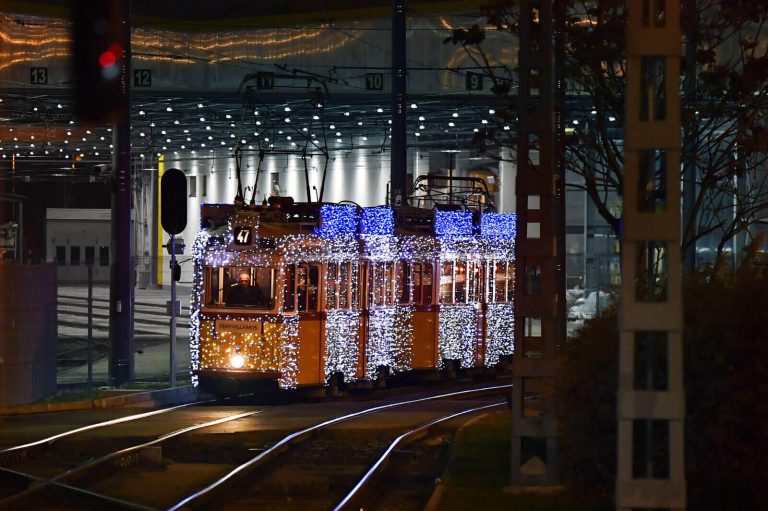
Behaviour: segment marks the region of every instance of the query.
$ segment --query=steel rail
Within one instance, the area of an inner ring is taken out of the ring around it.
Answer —
[[[0,468],[2,472],[11,473],[32,479],[40,483],[4,499],[0,500],[0,508],[18,505],[26,499],[33,499],[50,485],[59,486],[84,492],[92,496],[102,496],[106,499],[111,499],[126,505],[134,505],[142,509],[152,509],[140,505],[103,495],[70,485],[72,481],[96,470],[111,462],[117,462],[130,456],[139,451],[183,434],[200,429],[214,426],[254,415],[262,412],[258,411],[247,412],[231,415],[207,422],[186,427],[164,434],[153,440],[113,452],[89,461],[84,464],[49,479],[41,478],[13,470]]]
[[[180,501],[166,511],[178,511],[188,506],[197,500],[209,494],[237,476],[245,474],[248,469],[255,468],[270,456],[279,451],[286,448],[291,444],[305,439],[309,434],[332,425],[373,413],[398,407],[418,403],[453,397],[460,397],[477,393],[498,391],[512,389],[512,384],[465,390],[377,406],[324,421],[286,436],[275,444],[250,460],[237,467],[224,476],[202,489]]]
[[[110,505],[110,509],[122,510],[123,509],[137,511],[157,511],[157,509],[126,501],[59,482],[54,482],[44,478],[5,468],[0,468],[0,471],[18,476],[25,479],[35,481],[52,486],[58,490],[73,493],[79,496],[86,496]],[[29,507],[18,507],[15,502],[10,501],[11,498],[0,501],[0,511],[8,511],[22,509],[29,509]]]
[[[63,432],[43,439],[12,447],[0,449],[0,455],[16,451],[51,443],[59,439],[82,432],[141,419],[152,416],[166,413],[183,408],[205,403],[213,402],[216,400],[203,400],[162,409],[128,416],[101,422]]]
[[[363,505],[360,501],[364,499],[362,491],[367,490],[375,477],[379,476],[389,459],[395,448],[403,441],[426,431],[436,425],[463,415],[469,414],[507,404],[506,401],[496,403],[472,408],[448,415],[434,420],[402,434],[394,440],[381,456],[339,504],[334,507],[334,511],[363,509]]]

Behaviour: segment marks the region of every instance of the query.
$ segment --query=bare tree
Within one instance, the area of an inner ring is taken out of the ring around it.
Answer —
[[[755,231],[752,227],[763,222],[768,203],[768,170],[766,164],[768,145],[768,61],[765,24],[768,20],[768,3],[763,0],[684,0],[682,21],[686,56],[682,62],[683,83],[681,88],[684,132],[684,149],[681,157],[689,192],[686,201],[682,247],[688,249],[704,236],[716,237],[717,252],[722,252],[734,237],[745,234],[744,245]],[[564,36],[565,40],[564,73],[567,88],[566,115],[579,124],[569,124],[566,139],[567,168],[580,177],[579,181],[568,185],[584,189],[599,213],[618,234],[621,212],[610,207],[609,196],[622,192],[624,162],[622,145],[624,120],[626,3],[622,0],[553,0],[565,2]],[[454,30],[445,42],[462,45],[476,65],[484,67],[496,97],[512,99],[516,93],[516,67],[490,65],[491,60],[483,49],[485,30],[502,30],[517,35],[520,18],[517,0],[498,0],[482,8],[487,18],[487,26]],[[497,109],[498,127],[477,134],[478,149],[488,150],[496,144],[515,147],[514,130],[502,128],[513,123],[516,118],[513,101],[502,101],[507,107]],[[654,13],[663,22],[664,12]]]

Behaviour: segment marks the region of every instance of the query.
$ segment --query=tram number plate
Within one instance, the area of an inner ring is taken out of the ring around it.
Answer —
[[[234,244],[242,246],[247,245],[251,245],[252,241],[252,231],[250,227],[236,227],[234,233]]]

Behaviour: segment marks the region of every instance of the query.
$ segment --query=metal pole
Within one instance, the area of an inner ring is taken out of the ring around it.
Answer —
[[[88,313],[87,342],[87,382],[90,386],[93,382],[93,334],[92,330],[93,322],[93,264],[88,264],[88,296],[87,305]]]
[[[148,284],[148,289],[160,289],[157,282],[160,248],[158,241],[158,231],[160,223],[159,216],[159,192],[158,188],[159,184],[159,173],[160,161],[156,158],[156,164],[154,169],[150,169],[150,184],[152,208],[150,235],[151,240],[150,259],[150,281]]]
[[[406,0],[392,0],[392,105],[391,160],[390,179],[392,184],[390,202],[394,206],[405,202],[407,166],[406,119],[407,114],[406,91]]]
[[[174,272],[176,265],[175,242],[175,235],[171,234],[170,238],[171,254],[171,308],[170,331],[170,387],[176,387],[176,282]]]
[[[123,0],[119,4],[122,11],[122,35],[125,51],[121,71],[121,94],[116,100],[119,104],[119,114],[113,130],[114,150],[113,162],[112,223],[112,263],[110,269],[110,321],[111,354],[109,362],[109,379],[111,384],[119,385],[132,379],[134,375],[133,342],[132,318],[133,314],[132,291],[131,226],[131,170],[130,137],[130,87],[128,78],[130,63],[130,44],[129,1]]]

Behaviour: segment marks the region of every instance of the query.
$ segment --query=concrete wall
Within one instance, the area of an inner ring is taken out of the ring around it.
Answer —
[[[58,346],[56,297],[57,293],[56,268],[54,264],[23,266],[8,263],[0,264],[0,407],[32,403],[56,392],[56,375]]]

